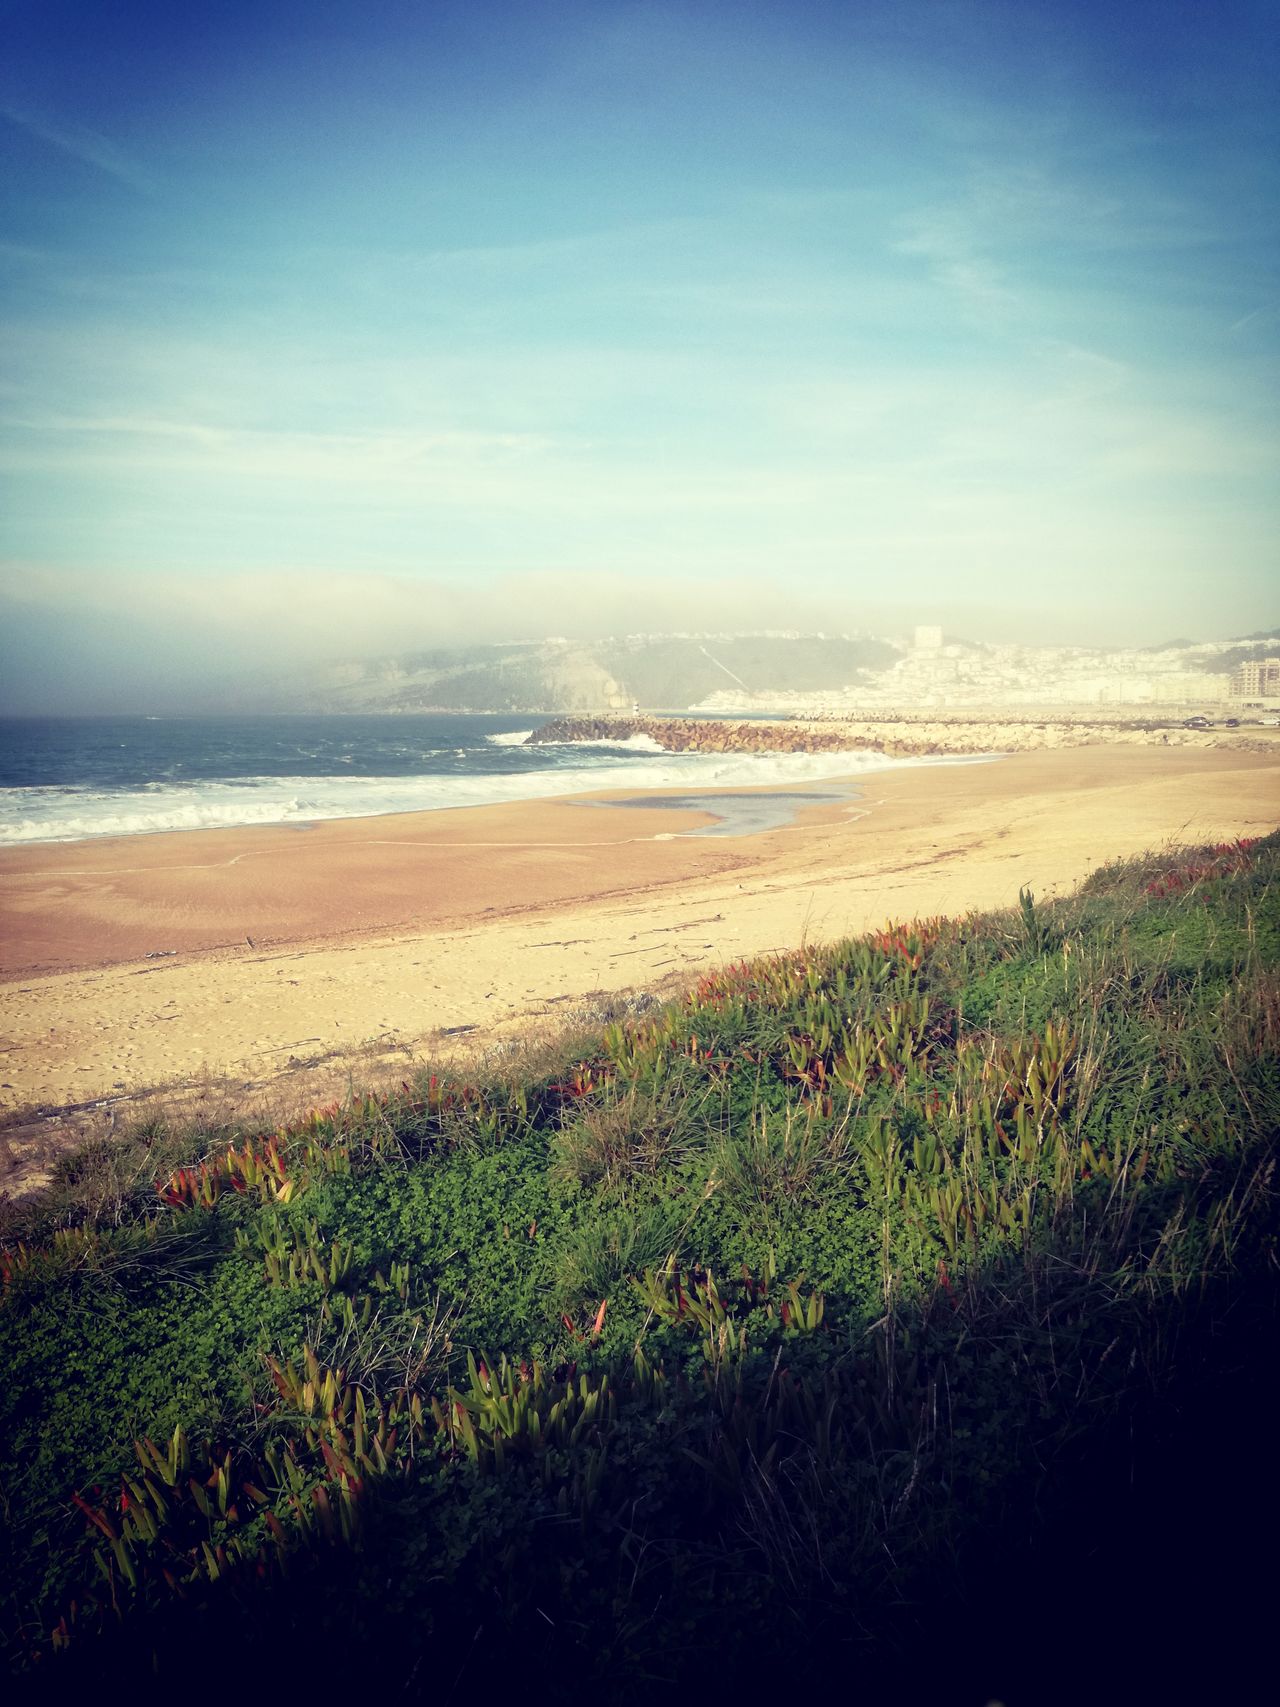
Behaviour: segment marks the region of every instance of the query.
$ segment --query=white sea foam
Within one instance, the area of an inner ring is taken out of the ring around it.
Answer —
[[[647,733],[637,732],[622,739],[587,739],[558,743],[539,743],[545,746],[552,746],[561,751],[568,749],[605,750],[615,750],[659,754],[664,754],[669,751]],[[687,756],[707,756],[692,754]]]
[[[785,786],[921,763],[861,751],[842,753],[727,754],[667,753],[610,764],[595,754],[584,763],[516,773],[380,778],[349,776],[254,778],[114,790],[43,787],[0,789],[0,846],[78,840],[104,836],[268,824],[304,824],[321,820],[465,807],[588,792]]]
[[[533,731],[531,730],[518,731],[502,733],[492,733],[485,736],[486,743],[496,746],[523,746]]]

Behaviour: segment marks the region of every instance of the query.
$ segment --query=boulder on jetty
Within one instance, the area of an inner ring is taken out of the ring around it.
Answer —
[[[1275,743],[1234,731],[1188,729],[1156,719],[1125,721],[1088,717],[1039,721],[1024,717],[938,715],[867,718],[836,716],[764,722],[648,716],[574,716],[555,719],[530,734],[525,744],[596,742],[622,743],[644,735],[665,751],[723,753],[827,752],[873,750],[897,757],[990,753],[1079,746],[1100,743],[1195,746],[1230,746],[1237,749],[1274,751]]]

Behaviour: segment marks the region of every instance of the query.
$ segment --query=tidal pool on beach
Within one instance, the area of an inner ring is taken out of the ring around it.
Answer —
[[[846,803],[859,797],[860,789],[848,788],[839,791],[819,790],[728,793],[724,792],[692,793],[676,795],[653,793],[619,799],[576,801],[581,806],[689,811],[713,816],[717,821],[653,839],[704,836],[739,837],[787,827],[794,823],[799,812],[808,807]]]

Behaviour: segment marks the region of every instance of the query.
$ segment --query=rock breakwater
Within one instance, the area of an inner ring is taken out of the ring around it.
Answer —
[[[623,744],[639,736],[648,737],[658,746],[669,752],[750,753],[814,752],[849,750],[850,744],[841,730],[778,722],[737,722],[715,719],[664,718],[644,716],[612,717],[574,717],[558,718],[530,734],[525,745],[582,742],[607,742]]]
[[[832,717],[761,722],[671,717],[602,715],[557,718],[532,733],[525,744],[588,742],[626,742],[642,735],[670,752],[747,753],[878,751],[895,757],[961,755],[1084,746],[1097,743],[1209,747],[1226,746],[1245,751],[1276,751],[1280,742],[1242,730],[1185,729],[1159,720],[1125,722],[1085,719],[1053,720],[902,716],[885,719]]]

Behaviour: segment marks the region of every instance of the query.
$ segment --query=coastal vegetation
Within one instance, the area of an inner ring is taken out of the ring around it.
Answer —
[[[278,1131],[172,1129],[153,1121],[70,1159],[41,1203],[10,1207],[0,1262],[0,1614],[8,1666],[32,1694],[112,1675],[132,1693],[180,1688],[210,1662],[246,1683],[306,1680],[445,1701],[511,1689],[556,1699],[646,1700],[673,1683],[724,1698],[816,1684],[835,1667],[870,1700],[1173,1699],[1202,1664],[1226,1693],[1263,1629],[1265,1585],[1248,1561],[1274,1510],[1268,1438],[1277,1296],[1275,1149],[1280,1113],[1280,835],[1258,842],[1165,851],[1100,870],[1072,898],[981,916],[924,920],[711,973],[681,997],[465,1076],[426,1069],[396,1092],[317,1110]]]

